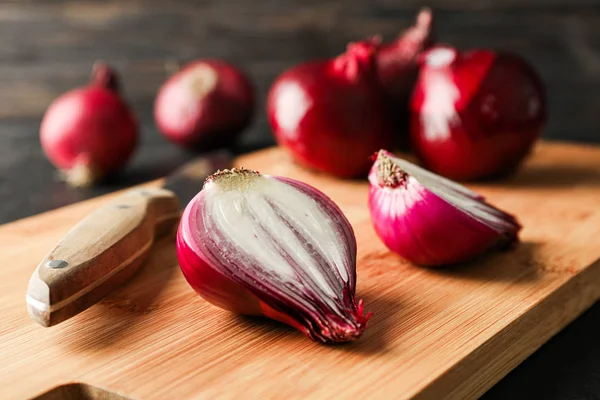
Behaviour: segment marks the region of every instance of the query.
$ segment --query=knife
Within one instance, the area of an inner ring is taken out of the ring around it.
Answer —
[[[59,242],[44,258],[34,271],[30,279],[26,296],[27,310],[32,320],[45,327],[50,327],[71,318],[99,301],[134,275],[148,254],[155,239],[171,231],[180,218],[182,209],[201,190],[204,180],[212,173],[232,166],[234,155],[230,150],[219,150],[194,159],[171,174],[160,188],[135,188],[127,191],[94,211],[69,230]]]

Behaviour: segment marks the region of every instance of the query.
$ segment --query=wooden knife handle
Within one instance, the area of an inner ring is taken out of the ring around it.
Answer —
[[[39,324],[46,327],[55,325],[79,313],[99,301],[109,293],[129,279],[137,270],[150,249],[155,237],[170,230],[180,217],[179,202],[176,196],[168,190],[156,188],[132,189],[93,212],[71,229],[40,263],[32,275],[29,284],[26,297],[27,307],[30,317]]]

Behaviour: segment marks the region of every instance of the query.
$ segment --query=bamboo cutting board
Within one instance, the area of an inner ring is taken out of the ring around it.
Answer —
[[[296,331],[273,322],[236,316],[207,304],[189,288],[178,268],[172,235],[156,243],[144,267],[133,280],[90,309],[56,327],[44,328],[29,320],[24,300],[28,279],[35,266],[72,225],[111,196],[97,198],[0,227],[0,251],[3,261],[0,271],[0,398],[5,399],[119,399],[123,397],[137,399],[290,399],[371,398],[466,399],[478,397],[600,297],[600,219],[600,148],[542,142],[519,175],[499,183],[471,185],[499,207],[517,215],[524,226],[521,244],[515,251],[495,254],[456,268],[435,270],[415,267],[388,252],[373,232],[366,206],[367,187],[365,182],[343,182],[298,169],[279,149],[270,149],[242,157],[237,164],[263,172],[297,178],[318,187],[335,200],[350,219],[358,239],[358,295],[374,315],[363,337],[350,345],[324,346],[312,342]]]

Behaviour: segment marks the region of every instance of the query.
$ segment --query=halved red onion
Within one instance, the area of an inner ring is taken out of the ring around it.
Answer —
[[[356,301],[356,241],[351,225],[336,204],[323,193],[304,183],[287,178],[265,175],[246,169],[233,169],[218,172],[207,179],[202,190],[187,206],[182,217],[177,238],[178,257],[184,276],[197,293],[212,304],[233,312],[248,315],[263,315],[293,326],[315,341],[327,343],[351,341],[361,336],[370,314],[364,315],[362,301]]]
[[[518,242],[518,233],[521,227],[515,217],[487,203],[483,197],[467,188],[393,155],[384,150],[378,152],[370,173],[369,207],[373,224],[378,235],[389,249],[415,264],[425,266],[438,266],[459,263],[472,259],[492,249],[510,247]]]

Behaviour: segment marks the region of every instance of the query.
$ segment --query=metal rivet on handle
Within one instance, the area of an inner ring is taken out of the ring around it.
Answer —
[[[69,263],[67,261],[58,259],[53,260],[49,261],[46,263],[46,267],[50,268],[57,269],[68,267]]]

